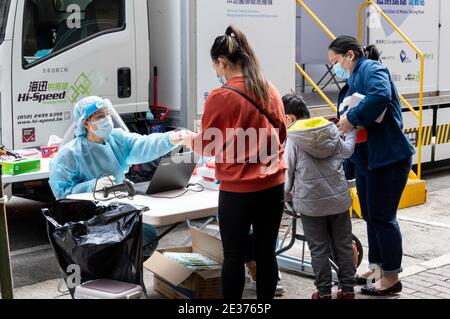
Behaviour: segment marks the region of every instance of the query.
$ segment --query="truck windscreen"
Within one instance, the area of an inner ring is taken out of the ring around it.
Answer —
[[[6,28],[9,4],[10,4],[10,0],[3,0],[1,1],[0,2],[0,44],[3,42],[5,34]]]

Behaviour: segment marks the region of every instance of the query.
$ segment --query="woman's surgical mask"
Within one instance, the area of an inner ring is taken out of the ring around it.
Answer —
[[[110,115],[109,115],[104,118],[95,122],[94,123],[96,127],[96,129],[92,131],[96,136],[105,139],[110,135],[113,129],[113,123],[112,119]]]
[[[334,72],[336,75],[338,77],[342,79],[348,80],[350,77],[350,71],[342,67],[341,63],[336,63],[333,67]],[[344,61],[347,57],[348,55],[348,53],[344,56]]]
[[[217,75],[219,81],[222,86],[226,84],[227,82],[227,78],[226,80],[225,76],[221,76]]]
[[[336,75],[338,77],[342,79],[348,80],[350,77],[350,72],[346,69],[343,68],[340,63],[336,63],[333,68],[334,72]]]
[[[226,84],[228,82],[225,76],[221,75],[219,75],[219,73],[217,69],[219,65],[219,59],[217,62],[213,63],[213,67],[219,82],[222,86]]]

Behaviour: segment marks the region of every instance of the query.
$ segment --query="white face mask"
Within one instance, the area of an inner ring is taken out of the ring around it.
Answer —
[[[221,76],[217,75],[219,81],[222,86],[226,84],[228,82],[226,78],[224,77],[226,76]]]
[[[110,117],[109,115],[104,118],[93,123],[96,125],[96,130],[93,130],[93,133],[98,137],[105,139],[110,135],[113,129],[113,122],[111,116]]]
[[[336,76],[342,79],[348,80],[349,79],[351,75],[349,70],[342,67],[341,63],[336,63],[333,68],[334,71]],[[345,56],[344,54],[344,60],[347,58],[348,54],[348,52]]]
[[[217,71],[216,66],[214,66],[214,71],[215,69],[216,75],[217,77],[219,82],[222,86],[225,85],[228,81],[225,76],[221,75],[223,76],[219,75],[219,73]]]
[[[350,74],[348,70],[343,68],[340,63],[336,63],[333,68],[334,72],[336,76],[342,79],[348,80],[350,78]]]

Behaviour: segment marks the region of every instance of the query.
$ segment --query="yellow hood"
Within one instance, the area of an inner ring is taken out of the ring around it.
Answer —
[[[313,119],[297,121],[289,130],[288,135],[289,140],[311,156],[322,159],[330,157],[334,154],[339,143],[340,135],[336,126],[331,122],[322,117],[313,118]]]
[[[323,117],[317,117],[315,118],[304,120],[300,120],[296,122],[290,127],[288,131],[292,132],[295,131],[300,131],[324,127],[332,123]]]

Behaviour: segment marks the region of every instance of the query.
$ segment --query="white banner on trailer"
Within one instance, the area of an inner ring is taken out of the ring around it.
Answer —
[[[424,88],[425,92],[436,92],[438,88],[437,84],[438,76],[437,72],[438,68],[439,16],[439,1],[433,0],[376,0],[379,6],[425,55],[425,79]],[[419,92],[419,77],[420,65],[418,57],[415,52],[403,39],[379,14],[374,8],[369,10],[370,18],[369,28],[369,43],[377,45],[382,53],[383,63],[389,67],[392,75],[397,84],[399,91],[403,94],[413,94]]]
[[[212,66],[210,55],[210,49],[216,37],[224,33],[228,25],[233,24],[237,26],[246,34],[258,57],[265,75],[278,89],[281,95],[288,93],[295,88],[295,5],[295,1],[279,0],[212,0],[197,0],[197,105],[198,115],[203,113],[204,103],[210,92],[220,85]]]

